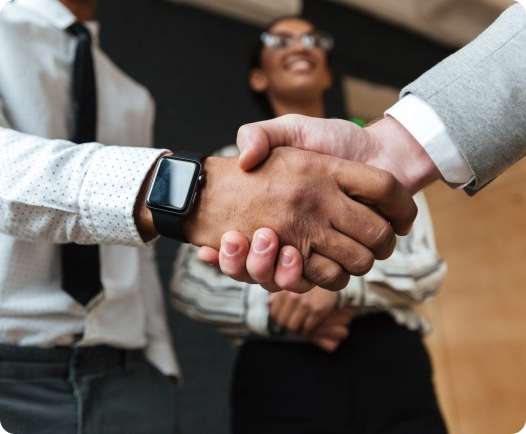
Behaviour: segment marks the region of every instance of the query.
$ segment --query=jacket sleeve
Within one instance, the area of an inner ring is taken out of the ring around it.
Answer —
[[[470,193],[474,193],[524,156],[526,151],[526,12],[521,5],[517,4],[508,9],[486,30],[472,42],[433,68],[402,90],[402,96],[410,93],[418,96],[431,105],[446,126],[449,135],[460,151],[475,176],[475,180],[465,189]]]

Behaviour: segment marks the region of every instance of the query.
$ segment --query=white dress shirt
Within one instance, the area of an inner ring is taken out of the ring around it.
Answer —
[[[421,145],[435,164],[445,181],[453,187],[462,188],[470,184],[474,179],[474,175],[468,164],[447,132],[447,128],[431,106],[416,95],[406,95],[384,113],[394,118],[404,126]],[[526,0],[516,0],[524,7],[526,13]]]
[[[62,345],[94,345],[103,344],[132,349],[144,348],[149,359],[165,374],[176,375],[178,371],[166,324],[161,288],[156,271],[151,247],[145,246],[135,225],[133,214],[136,198],[147,173],[163,151],[151,148],[154,107],[150,94],[117,68],[98,47],[97,24],[91,23],[98,96],[98,139],[101,143],[78,145],[65,141],[71,135],[72,115],[71,81],[76,40],[64,30],[76,20],[71,12],[57,0],[17,0],[4,5],[0,15],[0,188],[0,343],[46,347]],[[104,290],[100,297],[88,307],[80,305],[61,289],[60,243],[101,244],[101,271]]]

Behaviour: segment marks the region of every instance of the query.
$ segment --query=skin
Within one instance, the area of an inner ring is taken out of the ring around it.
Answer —
[[[60,0],[62,4],[63,4],[77,17],[78,21],[83,22],[91,20],[94,18],[95,10],[96,10],[97,0]]]
[[[240,166],[245,170],[249,170],[262,162],[273,147],[284,144],[349,159],[363,161],[397,174],[398,179],[414,192],[432,179],[419,173],[409,173],[399,163],[424,171],[435,167],[426,160],[424,165],[418,158],[427,156],[417,143],[414,149],[414,139],[405,131],[393,133],[400,125],[390,118],[379,122],[366,129],[362,129],[349,122],[338,120],[328,120],[305,118],[314,112],[323,117],[323,95],[332,81],[325,53],[318,49],[305,50],[297,45],[281,50],[264,49],[261,56],[261,67],[251,72],[250,83],[253,90],[265,93],[275,112],[286,115],[272,120],[243,126],[238,133],[237,143],[241,151]],[[274,281],[276,285],[287,289],[302,284],[301,252],[289,246],[259,256],[238,233],[229,233],[224,236],[230,246],[230,255],[223,248],[219,253],[212,249],[202,248],[199,253],[201,259],[214,264],[219,263],[223,272],[244,280],[269,280],[269,276],[261,274],[275,270]],[[297,36],[313,30],[310,24],[300,19],[286,19],[277,23],[269,31]],[[293,70],[284,68],[289,57],[301,56],[314,66],[295,75]],[[379,152],[383,143],[393,137],[399,137],[398,142],[407,148],[403,152],[395,145],[391,154]],[[395,232],[402,235],[409,231],[410,226],[399,225],[392,221]],[[412,162],[410,158],[396,158],[396,151],[401,155],[418,156]],[[298,104],[298,92],[305,96],[303,102]]]
[[[291,146],[336,156],[345,159],[364,162],[369,165],[383,169],[393,174],[410,192],[414,193],[441,178],[439,171],[428,155],[404,127],[393,118],[387,117],[362,130],[350,122],[334,119],[320,119],[294,115],[287,115],[269,121],[243,126],[238,133],[238,145],[241,150],[240,165],[246,170],[260,163],[274,146]],[[251,257],[250,253],[229,258],[229,268],[235,269],[247,279],[251,279],[254,268],[269,270],[268,264],[273,261],[278,261],[273,278],[277,285],[285,282],[292,287],[301,281],[301,252],[289,246],[285,246],[262,257]],[[199,254],[202,260],[217,264],[224,255],[210,249],[202,249]],[[237,243],[243,245],[248,242],[238,233],[227,234],[232,244]],[[397,234],[406,234],[410,227],[399,226],[396,222],[390,221]],[[282,263],[284,249],[294,260],[287,265]],[[269,280],[271,276],[265,275],[264,279]]]
[[[370,269],[375,257],[388,257],[393,251],[395,240],[394,232],[386,220],[352,197],[368,197],[376,203],[379,210],[391,214],[400,211],[396,205],[397,197],[408,203],[409,208],[404,209],[405,218],[411,220],[417,212],[411,198],[390,175],[367,166],[316,154],[283,147],[275,150],[263,165],[248,174],[238,167],[237,159],[210,157],[204,162],[208,180],[200,195],[200,199],[194,213],[187,218],[185,225],[187,239],[193,244],[219,247],[223,233],[235,228],[249,238],[266,222],[271,222],[272,228],[283,243],[296,246],[305,258],[305,273],[309,280],[329,289],[341,289],[347,284],[348,276],[341,274],[342,269],[357,275],[362,275]],[[258,232],[252,250],[262,255],[275,249],[278,244]],[[272,284],[261,279],[269,271],[263,268],[259,277],[260,283]],[[303,287],[293,289],[304,292]],[[334,263],[327,262],[326,258],[330,258]]]
[[[340,160],[300,152],[288,153],[282,148],[274,150],[267,161],[248,174],[226,158],[208,157],[203,164],[208,177],[194,212],[186,218],[185,227],[187,239],[195,245],[207,246],[210,253],[221,246],[225,248],[217,258],[226,269],[242,255],[249,255],[251,278],[272,291],[285,287],[295,292],[303,292],[316,285],[335,290],[344,287],[351,273],[357,275],[367,272],[375,258],[385,258],[393,251],[395,240],[393,228],[408,227],[416,214],[416,208],[412,200],[391,175],[359,165],[347,166]],[[322,107],[321,95],[331,83],[325,55],[320,49],[305,50],[297,44],[287,49],[288,53],[264,53],[261,71],[253,71],[250,81],[262,91],[271,92],[271,83],[280,89],[270,96],[284,110],[293,110],[301,101],[300,95],[318,95],[318,99],[303,103],[310,110]],[[151,175],[146,180],[136,203],[135,216],[137,226],[145,241],[157,236],[151,214],[144,203]],[[301,20],[289,20],[287,29],[282,22],[274,28],[299,35],[312,29]],[[249,251],[247,243],[235,243],[223,234],[237,228],[239,236],[255,241]],[[227,274],[239,280],[248,280],[244,262],[242,267],[231,267]],[[271,70],[272,62],[280,69],[279,74],[266,75],[265,71]],[[281,250],[280,261],[276,266],[275,256],[281,245],[291,246]],[[278,85],[280,78],[294,89],[288,94],[283,90],[288,86]],[[300,64],[290,68],[290,63],[296,61]],[[365,204],[374,203],[374,211]]]
[[[253,91],[265,94],[276,114],[300,113],[311,116],[323,117],[325,112],[324,107],[323,96],[332,84],[332,75],[329,68],[326,53],[320,49],[305,49],[297,37],[315,30],[310,23],[300,19],[288,19],[277,22],[269,31],[271,33],[296,37],[296,44],[286,49],[275,50],[264,47],[261,54],[261,65],[250,73],[250,85]],[[303,335],[316,345],[328,352],[335,351],[348,334],[347,326],[351,319],[353,311],[349,308],[337,309],[337,294],[319,287],[316,287],[302,295],[288,291],[283,291],[273,294],[270,299],[269,313],[273,321],[290,332]],[[300,267],[300,261],[295,252],[289,254],[289,248],[284,248],[276,267],[282,267],[284,261],[289,267],[295,260]],[[248,258],[248,266],[254,270],[254,277],[264,280],[262,274],[268,266],[258,271],[257,251]],[[272,232],[260,231],[269,239],[275,240]],[[285,287],[293,282],[277,282]],[[229,261],[222,261],[227,268]],[[276,275],[281,275],[278,268]]]
[[[249,81],[253,91],[265,94],[277,116],[293,113],[299,113],[311,116],[323,117],[325,113],[323,99],[323,95],[330,87],[332,83],[332,75],[329,68],[326,53],[320,48],[305,48],[297,38],[302,35],[307,34],[315,30],[310,23],[301,19],[292,18],[279,21],[268,30],[269,33],[295,37],[295,42],[292,46],[285,49],[272,49],[264,47],[261,53],[260,62],[260,67],[251,71]]]
[[[364,129],[342,120],[324,120],[289,114],[297,112],[301,115],[323,117],[323,93],[330,82],[330,74],[324,53],[320,50],[313,50],[308,60],[316,63],[316,67],[312,68],[310,81],[303,75],[296,80],[282,68],[289,50],[280,50],[281,55],[272,50],[264,49],[261,59],[261,68],[251,74],[251,85],[253,90],[264,91],[277,114],[286,116],[272,120],[245,126],[239,130],[237,143],[241,151],[240,166],[247,171],[263,162],[272,147],[286,145],[315,151],[348,159],[361,161],[389,171],[412,192],[416,192],[440,177],[436,167],[412,136],[393,118],[385,118]],[[228,256],[223,243],[219,253],[212,249],[202,248],[199,253],[202,260],[219,265],[225,274],[234,273],[239,278],[270,281],[272,271],[275,285],[282,288],[293,287],[302,282],[301,253],[291,246],[285,246],[280,249],[277,243],[264,255],[258,255],[250,246],[249,242],[239,232],[228,232],[222,239],[228,240],[229,252]],[[335,305],[335,301],[320,288],[315,288],[309,293],[301,296],[285,291],[272,297],[271,316],[276,323],[293,331],[307,335],[336,314],[329,314]],[[312,30],[309,24],[300,20],[283,20],[269,30],[297,35]],[[302,83],[309,89],[301,89],[307,100],[298,103],[296,91]],[[261,229],[269,239],[277,239],[276,235],[269,229]],[[327,350],[335,350],[340,341],[333,338]],[[394,227],[401,234],[408,232],[409,227]],[[288,84],[291,92],[285,92]]]

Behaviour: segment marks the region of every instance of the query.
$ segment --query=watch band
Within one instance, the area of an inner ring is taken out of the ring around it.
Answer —
[[[172,214],[159,210],[155,209],[151,209],[153,220],[154,225],[157,231],[160,235],[180,241],[186,243],[187,241],[184,235],[182,228],[183,218],[186,216],[180,215]]]
[[[182,224],[186,215],[180,215],[160,210],[155,208],[151,208],[154,226],[160,235],[180,241],[184,243],[188,242],[183,232]],[[193,161],[198,161],[202,163],[202,159],[206,158],[206,154],[186,151],[179,151],[170,156],[180,159],[187,159]],[[199,192],[197,191],[190,193],[195,195]]]

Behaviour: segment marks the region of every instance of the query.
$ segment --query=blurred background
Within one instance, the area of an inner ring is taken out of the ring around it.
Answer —
[[[400,88],[479,34],[512,1],[504,0],[99,0],[102,46],[124,70],[151,90],[157,102],[156,144],[160,147],[209,151],[234,142],[238,126],[262,117],[246,86],[249,52],[262,27],[273,19],[285,15],[303,15],[334,36],[336,43],[334,55],[338,81],[328,99],[328,111],[372,121],[397,99]],[[442,407],[452,434],[508,434],[517,432],[526,420],[526,301],[526,162],[522,162],[470,201],[463,192],[453,192],[443,185],[432,186],[427,193],[435,223],[439,250],[449,265],[449,277],[439,296],[423,307],[424,312],[432,321],[434,330],[427,340],[434,361],[436,382]],[[182,434],[225,434],[229,432],[228,392],[231,366],[235,349],[212,329],[176,315],[169,309],[174,337],[185,375],[176,409]],[[173,259],[177,244],[164,240],[157,248],[164,284],[168,283],[173,271]]]

